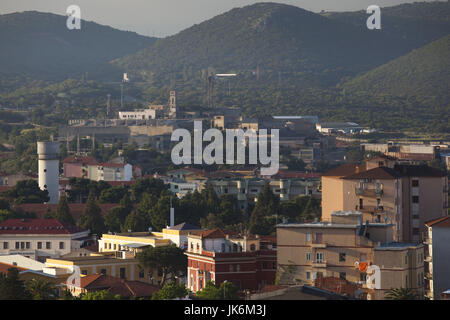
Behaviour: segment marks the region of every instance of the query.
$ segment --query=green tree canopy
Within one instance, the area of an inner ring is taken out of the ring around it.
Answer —
[[[75,226],[75,222],[70,212],[70,210],[67,198],[64,193],[60,198],[59,201],[56,211],[55,218],[59,220],[60,222],[67,223]]]
[[[174,281],[176,276],[181,276],[185,274],[187,267],[187,257],[184,252],[181,248],[176,247],[176,245],[171,245],[169,246],[153,247],[149,247],[138,253],[137,258],[141,266],[155,270],[159,269],[163,271],[162,272],[161,287],[163,287],[169,275]]]
[[[187,288],[186,288],[184,284],[177,284],[176,282],[172,282],[165,285],[159,291],[152,295],[152,300],[173,300],[173,299],[185,297],[189,292]]]
[[[97,204],[94,195],[91,191],[82,214],[79,219],[78,224],[81,228],[90,229],[92,233],[100,235],[104,232],[105,228],[104,221],[102,216],[100,207]]]

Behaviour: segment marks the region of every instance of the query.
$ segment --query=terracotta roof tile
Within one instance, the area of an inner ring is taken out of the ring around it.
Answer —
[[[8,273],[8,269],[13,268],[19,269],[18,270],[19,272],[28,270],[28,269],[5,263],[0,262],[0,273],[6,274]]]
[[[0,235],[5,234],[72,234],[84,231],[84,230],[76,226],[71,225],[61,222],[56,219],[9,219],[0,223]]]
[[[443,227],[449,227],[450,229],[450,215],[449,215],[436,219],[426,222],[425,224],[430,227],[432,226]]]

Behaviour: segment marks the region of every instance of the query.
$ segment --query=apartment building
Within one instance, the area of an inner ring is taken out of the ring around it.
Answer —
[[[376,157],[361,164],[345,164],[322,175],[322,220],[330,221],[332,212],[342,210],[358,210],[364,214],[364,220],[375,222],[388,222],[395,225],[394,238],[397,242],[404,241],[421,242],[421,232],[424,222],[447,215],[448,201],[448,180],[444,172],[427,166],[419,165],[404,165],[396,164],[395,160],[385,157]]]
[[[192,232],[188,236],[188,249],[185,254],[188,256],[187,287],[194,292],[201,290],[208,281],[213,281],[218,285],[226,281],[231,282],[241,290],[258,290],[262,288],[266,285],[274,284],[276,269],[276,239],[268,237],[260,237],[256,235],[243,235],[233,232],[226,231],[217,228],[212,230]]]
[[[245,209],[249,202],[254,202],[260,192],[262,191],[267,180],[259,178],[254,178],[250,179],[209,179],[206,184],[211,186],[218,195],[231,194],[237,197],[241,209]],[[306,176],[301,178],[275,179],[271,179],[269,182],[271,190],[274,194],[279,196],[281,201],[286,201],[291,200],[298,196],[311,196],[319,198],[321,197],[320,184],[320,177],[316,176]]]
[[[365,299],[383,299],[386,292],[392,288],[408,287],[419,293],[423,292],[423,248],[422,244],[400,243],[393,242],[393,225],[389,223],[379,223],[363,222],[363,213],[354,211],[336,211],[331,216],[331,221],[299,224],[281,224],[277,226],[277,241],[278,251],[277,258],[279,284],[293,284],[314,285],[317,278],[333,277],[343,279],[351,283],[359,285],[359,291],[355,292],[355,296]],[[366,280],[374,272],[375,282]]]
[[[62,223],[55,219],[10,219],[0,223],[0,255],[22,255],[29,258],[43,262],[47,258],[53,258],[62,256],[91,243],[93,241],[89,230],[83,230],[77,227]]]
[[[131,164],[123,163],[98,163],[95,158],[91,157],[70,156],[63,160],[63,173],[64,177],[69,178],[73,177],[82,178],[98,181],[102,180],[105,181],[131,181],[133,174],[139,176],[140,170],[135,170]]]
[[[442,298],[442,293],[450,288],[450,216],[440,218],[427,222],[425,226],[425,234],[424,238],[425,250],[425,272],[426,284],[425,286],[427,298],[434,300],[438,300]]]

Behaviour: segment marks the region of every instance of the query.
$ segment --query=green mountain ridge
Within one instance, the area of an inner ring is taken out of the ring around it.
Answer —
[[[153,44],[156,39],[139,35],[133,32],[122,31],[95,23],[82,20],[81,25],[81,30],[69,30],[66,25],[67,17],[59,15],[34,11],[24,12],[0,15],[0,76],[5,77],[24,79],[29,77],[35,80],[45,80],[60,81],[70,78],[79,78],[87,72],[90,79],[105,78],[115,75],[120,75],[120,70],[109,63],[109,61],[138,51]]]
[[[357,94],[362,92],[369,95],[380,96],[392,96],[409,97],[414,96],[418,98],[429,97],[434,97],[436,102],[447,105],[450,100],[449,92],[450,74],[450,34],[442,38],[385,64],[344,83],[342,86],[348,94]]]
[[[184,74],[189,73],[189,77],[199,77],[198,73],[209,68],[219,72],[233,72],[249,77],[257,68],[268,77],[276,79],[281,72],[294,78],[307,79],[315,86],[319,83],[326,86],[335,84],[340,78],[369,70],[409,51],[410,47],[405,47],[391,36],[336,21],[294,6],[272,3],[259,3],[241,8],[236,8],[185,30],[173,36],[158,40],[155,45],[132,55],[116,60],[115,64],[130,73],[156,85],[181,78]]]

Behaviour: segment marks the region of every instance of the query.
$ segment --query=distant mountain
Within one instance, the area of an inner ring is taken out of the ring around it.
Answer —
[[[449,104],[450,98],[449,84],[450,80],[450,35],[448,35],[423,47],[412,51],[408,54],[361,75],[347,82],[342,86],[348,94],[358,94],[362,93],[375,96],[414,97],[421,99],[432,97],[436,103]]]
[[[358,26],[332,19],[289,5],[270,3],[258,3],[241,8],[237,8],[187,29],[173,36],[159,40],[152,46],[139,52],[117,60],[115,64],[127,71],[144,79],[163,84],[178,79],[200,78],[199,71],[210,69],[217,72],[235,72],[243,76],[250,76],[258,70],[266,78],[278,79],[280,75],[294,79],[306,79],[301,85],[315,86],[319,84],[328,85],[336,83],[341,77],[368,70],[410,50],[411,49],[392,37],[376,31],[370,31],[364,26]]]
[[[81,30],[68,30],[66,26],[67,17],[53,14],[33,11],[0,15],[0,72],[2,77],[29,77],[33,79],[62,80],[69,78],[80,78],[83,73],[88,72],[88,78],[104,77],[114,72],[120,76],[116,68],[107,62],[138,51],[152,45],[156,39],[139,35],[133,32],[121,31],[92,22],[82,21]]]
[[[444,1],[440,2],[436,1],[434,2],[417,2],[409,4],[403,4],[391,7],[385,7],[381,8],[381,22],[382,32],[392,37],[396,38],[404,44],[412,49],[420,47],[444,36],[450,33],[450,1]],[[364,26],[369,16],[365,11],[358,11],[356,12],[330,12],[322,13],[322,15],[328,18],[345,23],[349,23],[356,26]]]

